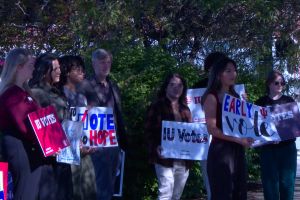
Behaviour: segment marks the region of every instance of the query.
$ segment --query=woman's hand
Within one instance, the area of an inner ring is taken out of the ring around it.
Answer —
[[[160,145],[158,146],[157,146],[156,150],[159,158],[163,159],[164,158],[161,153],[163,150],[163,149]]]
[[[245,147],[249,148],[250,147],[251,147],[254,141],[254,139],[249,137],[247,138],[239,138],[239,142],[237,142]]]
[[[83,143],[80,143],[80,151],[83,156],[96,152],[97,149],[95,148],[89,147],[85,147],[81,144]]]

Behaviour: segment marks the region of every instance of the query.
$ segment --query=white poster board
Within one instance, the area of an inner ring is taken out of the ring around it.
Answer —
[[[83,128],[82,145],[85,147],[113,147],[118,146],[117,138],[115,128],[113,109],[109,107],[95,107],[88,109],[85,107],[71,107],[71,116],[73,121],[83,121]]]
[[[246,138],[249,137],[262,142],[279,141],[280,139],[276,129],[275,125],[272,120],[271,113],[269,108],[261,107],[229,95],[225,94],[223,101],[222,108],[222,121],[223,133],[226,135],[242,138]]]
[[[184,159],[191,160],[206,160],[209,144],[209,135],[206,126],[206,124],[198,123],[172,122],[174,121],[162,121],[162,136],[161,140],[162,152],[162,156],[166,158]]]

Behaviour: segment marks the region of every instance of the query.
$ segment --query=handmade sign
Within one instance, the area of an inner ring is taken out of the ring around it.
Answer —
[[[59,151],[59,150],[64,148],[70,145],[65,133],[63,130],[61,125],[59,121],[54,107],[52,106],[47,106],[49,107],[42,108],[37,111],[33,112],[29,114],[28,115],[29,120],[38,140],[45,157],[48,156],[52,155]]]
[[[207,154],[209,145],[209,137],[207,129],[206,124],[198,123],[173,122],[173,121],[162,121],[162,131],[161,136],[162,156],[166,158],[186,159],[191,160],[204,160],[207,158]]]
[[[62,124],[63,129],[67,135],[68,138],[70,143],[70,146],[65,148],[61,150],[60,154],[56,157],[57,162],[60,162],[69,164],[80,165],[80,141],[83,129],[83,123],[81,122],[76,121],[64,120]]]
[[[241,138],[244,137],[250,137],[256,140],[267,141],[276,141],[281,140],[277,132],[275,125],[272,120],[269,109],[264,107],[258,106],[235,97],[225,94],[223,101],[222,108],[222,125],[224,134]]]
[[[201,99],[206,89],[207,88],[200,88],[196,89],[188,89],[187,92],[187,96],[186,98],[187,104],[191,112],[192,116],[192,121],[195,122],[205,123],[205,115],[201,105]],[[235,85],[235,91],[241,96],[239,97],[243,97],[245,93],[245,89],[244,84],[238,84],[240,85]]]
[[[271,116],[281,140],[286,140],[293,139],[300,136],[300,115],[298,106],[296,102],[292,102],[292,103],[283,104],[279,105],[270,106]]]
[[[86,107],[72,107],[71,110],[71,116],[73,121],[81,121],[83,122],[82,145],[88,147],[111,147],[118,146],[117,138],[115,128],[114,120],[113,109],[109,107],[94,107],[88,110]]]

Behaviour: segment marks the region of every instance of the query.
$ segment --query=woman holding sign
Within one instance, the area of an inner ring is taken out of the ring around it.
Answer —
[[[297,164],[297,151],[295,142],[295,138],[277,143],[269,144],[260,147],[260,154],[261,176],[263,187],[264,193],[264,197],[266,200],[281,199],[288,200],[293,199]],[[270,72],[266,81],[266,91],[267,95],[262,97],[257,100],[256,104],[264,107],[268,106],[284,104],[294,102],[293,98],[282,94],[285,83],[282,73],[276,70]]]
[[[191,122],[191,113],[185,102],[186,92],[187,88],[185,80],[178,74],[170,74],[165,80],[158,94],[158,100],[151,105],[149,109],[145,126],[145,131],[147,138],[150,156],[150,162],[155,165],[155,169],[159,185],[158,199],[166,199],[179,200],[183,191],[187,179],[189,174],[189,168],[193,165],[191,161],[176,159],[170,159],[164,158],[161,154],[162,149],[161,144],[161,139],[162,121],[164,120],[168,121]]]
[[[43,163],[43,154],[39,146],[33,130],[27,117],[28,114],[39,109],[39,105],[32,97],[27,82],[31,78],[34,67],[35,59],[27,50],[19,48],[10,51],[6,58],[3,70],[1,74],[0,91],[0,130],[3,135],[2,140],[2,151],[4,159],[9,163],[9,169],[12,173],[13,179],[13,185],[14,189],[13,193],[14,199],[18,200],[20,199],[33,200],[37,199],[40,192],[39,184]]]
[[[253,141],[251,138],[238,138],[224,135],[222,131],[222,101],[225,94],[226,93],[239,98],[239,96],[234,89],[234,86],[237,75],[237,67],[235,62],[228,58],[223,58],[223,59],[214,64],[211,70],[208,83],[207,89],[202,98],[202,103],[205,114],[206,122],[208,131],[212,136],[212,140],[208,152],[207,169],[211,190],[212,200],[229,200],[233,199],[238,200],[243,200],[247,198],[246,179],[246,169],[245,152],[244,147],[250,147]]]
[[[84,62],[81,57],[68,55],[59,58],[59,62],[61,66],[61,78],[59,82],[59,86],[60,90],[64,93],[68,101],[69,107],[87,107],[87,100],[85,96],[77,92],[77,86],[84,80],[85,72],[84,74],[85,69]],[[73,186],[74,196],[74,200],[81,199],[96,199],[96,188],[94,167],[91,158],[89,154],[92,150],[82,146],[81,151],[80,166],[73,165],[71,166],[72,172]]]
[[[59,64],[58,59],[54,55],[48,54],[41,54],[37,59],[35,64],[35,68],[33,72],[33,76],[29,83],[32,88],[32,92],[34,96],[38,101],[42,107],[46,107],[50,105],[54,106],[60,121],[68,117],[68,112],[67,102],[65,96],[53,85],[59,82],[61,73]],[[43,198],[48,200],[53,199],[73,199],[73,194],[72,181],[71,170],[70,165],[62,163],[57,163],[55,157],[47,157],[46,160],[48,165],[44,167],[42,174],[41,183],[44,189],[43,192]]]

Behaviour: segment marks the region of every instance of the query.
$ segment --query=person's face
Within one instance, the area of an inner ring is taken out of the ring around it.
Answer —
[[[85,75],[82,67],[80,66],[73,66],[71,70],[68,74],[68,80],[72,83],[76,84],[82,82],[84,78],[84,74]]]
[[[235,83],[235,79],[236,81],[237,74],[236,70],[234,66],[230,61],[229,63],[227,63],[225,70],[220,74],[220,78],[219,76],[221,82],[224,87],[228,87],[234,85]]]
[[[60,78],[60,76],[61,72],[59,63],[57,59],[52,61],[52,66],[53,68],[51,74],[52,83],[56,83],[59,82]]]
[[[280,75],[276,77],[269,85],[270,94],[271,93],[276,94],[277,92],[277,94],[281,93],[283,89],[285,84],[283,79]]]
[[[111,68],[112,63],[110,57],[106,57],[106,58],[99,60],[100,59],[95,59],[93,62],[93,66],[96,76],[105,77],[107,77],[109,75]]]
[[[30,80],[28,79],[32,78],[32,74],[34,69],[34,65],[36,60],[36,58],[32,56],[29,56],[29,58],[27,62],[22,66],[20,66],[19,71],[19,72],[22,76],[24,79],[25,80]]]
[[[181,80],[182,79],[176,78],[178,77],[173,77],[170,81],[166,89],[166,96],[169,98],[174,100],[175,99],[179,99],[182,94],[183,90],[183,84]]]

